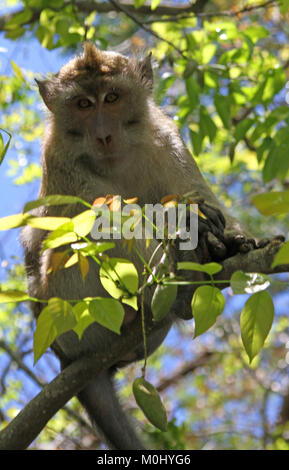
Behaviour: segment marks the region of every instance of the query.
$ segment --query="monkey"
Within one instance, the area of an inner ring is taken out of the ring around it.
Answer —
[[[194,159],[186,146],[174,121],[155,104],[153,97],[153,73],[150,55],[142,59],[126,57],[116,52],[99,50],[92,43],[86,42],[83,47],[83,52],[64,65],[55,76],[36,80],[41,97],[47,109],[48,117],[42,147],[42,178],[39,197],[57,194],[78,196],[91,203],[98,197],[108,194],[118,194],[125,198],[137,196],[140,205],[158,203],[166,194],[183,194],[194,189],[203,201],[201,207],[207,218],[204,231],[211,232],[220,242],[226,253],[227,247],[251,249],[252,240],[244,233],[237,220],[226,212],[202,175]],[[22,243],[24,247],[29,290],[31,296],[45,300],[54,297],[72,299],[107,295],[99,280],[97,265],[91,262],[86,280],[82,280],[77,266],[47,275],[53,250],[42,251],[42,243],[47,235],[45,231],[26,226],[22,232]],[[143,358],[143,347],[141,344],[134,352],[116,362],[112,369],[102,372],[79,393],[78,397],[111,448],[124,450],[145,448],[140,440],[119,403],[114,390],[113,377],[115,369]],[[52,347],[63,367],[86,354],[109,351],[111,345],[117,341],[118,335],[94,322],[85,331],[80,341],[73,331],[65,333],[56,339]],[[82,210],[79,206],[58,206],[40,207],[34,210],[36,216],[74,216]],[[173,311],[167,315],[166,327],[147,338],[148,356],[162,343],[175,320],[175,315]],[[138,314],[131,307],[125,306],[125,323],[129,324]],[[119,243],[114,250],[118,257],[127,257],[127,253]],[[41,311],[41,303],[33,303],[33,313],[36,319]],[[143,267],[133,253],[129,256],[141,273]],[[143,244],[139,246],[143,256],[148,256]],[[151,298],[146,298],[144,307],[149,309]]]

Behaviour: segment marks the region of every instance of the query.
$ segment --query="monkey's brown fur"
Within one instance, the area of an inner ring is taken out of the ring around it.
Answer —
[[[153,77],[150,56],[143,60],[129,59],[117,53],[100,51],[91,44],[85,43],[83,55],[69,61],[56,76],[37,82],[41,96],[49,111],[43,146],[42,159],[43,175],[39,197],[55,194],[66,194],[79,196],[91,203],[99,196],[110,194],[118,194],[125,198],[138,196],[140,204],[157,203],[167,194],[183,194],[193,189],[210,204],[220,208],[220,204],[203,178],[194,160],[186,147],[174,122],[161,111],[153,101],[152,92]],[[47,299],[53,296],[72,299],[94,296],[107,296],[98,279],[98,268],[93,262],[84,283],[77,267],[62,270],[52,275],[47,275],[52,251],[41,252],[42,242],[46,235],[44,231],[26,227],[23,232],[22,238],[25,249],[30,296]],[[117,401],[111,381],[111,371],[101,374],[78,396],[112,447],[120,449],[136,449],[142,447]],[[63,364],[90,352],[109,351],[111,344],[118,340],[118,335],[94,323],[88,327],[80,342],[74,332],[66,333],[57,339],[54,346]],[[174,317],[173,312],[167,316],[167,327],[148,339],[148,352],[152,352],[160,345],[170,328]],[[36,209],[36,215],[75,215],[75,207],[58,206]],[[141,358],[143,354],[142,345],[128,357],[118,359],[121,364]],[[137,313],[126,307],[126,322],[130,321]],[[128,257],[119,245],[115,250],[118,257]],[[139,248],[146,259],[150,255],[140,241]],[[36,304],[34,308],[34,316],[39,316],[41,306]],[[237,224],[232,218],[226,216],[228,225]],[[141,273],[142,267],[136,258],[132,257]],[[146,309],[150,303],[150,293],[146,299]]]

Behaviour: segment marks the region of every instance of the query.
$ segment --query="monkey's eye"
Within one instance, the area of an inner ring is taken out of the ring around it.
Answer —
[[[82,98],[78,100],[77,104],[79,108],[84,109],[91,107],[93,105],[92,101],[91,101],[87,98]]]
[[[109,93],[105,96],[104,101],[106,103],[113,103],[118,100],[119,96],[118,94],[114,92],[111,92]]]

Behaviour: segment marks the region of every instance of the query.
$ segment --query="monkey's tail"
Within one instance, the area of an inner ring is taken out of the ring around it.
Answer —
[[[121,407],[120,403],[116,395],[112,379],[113,373],[109,370],[101,373],[86,386],[78,395],[78,399],[86,409],[91,419],[112,449],[125,450],[136,450],[145,449],[137,437],[129,421]]]

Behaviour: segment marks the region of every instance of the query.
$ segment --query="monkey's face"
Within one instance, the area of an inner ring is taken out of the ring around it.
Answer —
[[[57,137],[61,142],[64,152],[75,160],[76,164],[83,163],[90,172],[116,168],[136,152],[136,156],[140,144],[147,141],[147,135],[144,135],[149,109],[148,103],[151,99],[152,81],[152,71],[149,57],[142,61],[130,60],[119,54],[100,51],[88,43],[83,56],[73,59],[61,69],[58,75],[49,80],[38,82],[39,89],[44,102],[52,114]]]
[[[79,158],[83,153],[83,148],[88,157],[97,164],[104,167],[114,167],[123,162],[135,147],[139,145],[146,114],[146,97],[137,88],[133,82],[116,75],[115,77],[99,78],[92,80],[88,78],[73,86],[71,92],[66,95],[64,105],[58,113],[58,125],[62,126],[62,131],[69,140],[76,156],[80,151]]]

